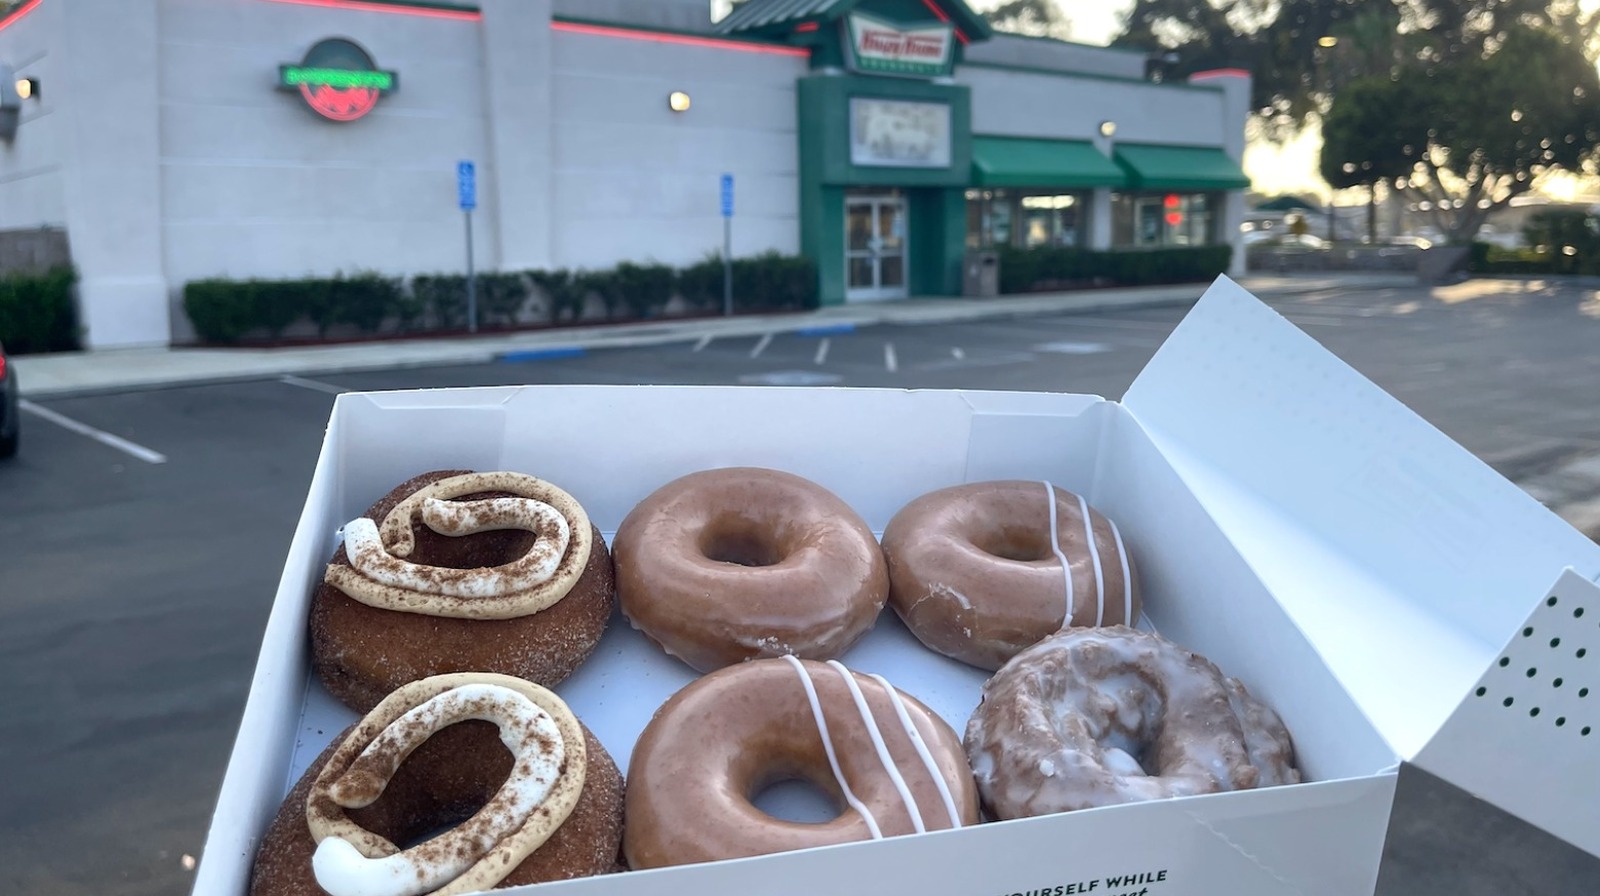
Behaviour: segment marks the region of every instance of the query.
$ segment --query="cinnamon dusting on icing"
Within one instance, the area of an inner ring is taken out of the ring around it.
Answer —
[[[551,692],[520,679],[485,672],[435,676],[400,688],[367,715],[337,748],[313,784],[306,803],[306,823],[318,846],[313,862],[319,886],[336,896],[445,896],[491,889],[548,839],[574,810],[584,785],[586,754],[583,731],[567,706]],[[387,840],[353,823],[343,810],[372,804],[409,753],[443,727],[469,719],[481,719],[499,725],[502,740],[515,757],[511,774],[493,798],[472,818],[446,833],[403,852]]]
[[[504,619],[530,615],[554,605],[572,589],[588,561],[593,537],[587,514],[574,498],[555,486],[531,476],[512,472],[469,473],[443,479],[419,489],[402,501],[378,524],[361,517],[344,527],[345,543],[351,565],[329,564],[324,581],[361,603],[384,609],[453,618]],[[417,518],[438,534],[457,537],[498,529],[524,529],[538,536],[524,556],[499,566],[465,570],[411,563],[407,559],[416,547],[412,525]],[[449,499],[490,492],[507,492],[516,497],[454,502]]]

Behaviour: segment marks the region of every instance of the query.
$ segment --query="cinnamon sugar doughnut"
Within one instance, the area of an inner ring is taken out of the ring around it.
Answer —
[[[1022,649],[1067,626],[1135,624],[1142,607],[1135,568],[1117,525],[1075,494],[1045,481],[1008,480],[972,483],[938,490],[915,499],[890,519],[881,543],[890,570],[890,604],[912,632],[928,647],[974,666],[994,671]]]
[[[984,685],[982,702],[968,723],[964,744],[986,808],[1003,820],[1128,802],[1299,783],[1291,737],[1276,714],[1206,659],[1159,636],[1121,626],[1065,629],[1018,654]]]
[[[629,513],[616,533],[614,547],[619,602],[631,623],[671,654],[702,673],[745,660],[792,654],[811,659],[836,658],[872,627],[887,598],[888,577],[884,559],[871,530],[849,506],[817,484],[783,471],[744,467],[704,471],[681,477],[656,490]]]
[[[624,853],[634,869],[712,861],[966,826],[979,821],[976,792],[956,733],[927,707],[878,676],[852,672],[833,660],[825,664],[784,656],[720,669],[683,688],[657,711],[634,748],[627,785]],[[842,814],[830,822],[815,824],[788,822],[765,814],[750,799],[770,783],[802,778],[833,797]]]
[[[525,474],[435,470],[402,483],[344,528],[344,543],[337,549],[313,598],[309,623],[314,670],[333,697],[362,713],[401,685],[437,674],[465,671],[501,672],[548,686],[561,682],[592,653],[615,606],[612,567],[604,541],[576,500],[555,486]]]
[[[452,894],[607,873],[614,869],[621,838],[622,778],[610,756],[556,695],[531,683],[498,674],[455,674],[412,682],[388,697],[330,744],[291,790],[260,844],[251,875],[250,896],[413,896],[420,893]],[[456,826],[434,838],[441,827]]]

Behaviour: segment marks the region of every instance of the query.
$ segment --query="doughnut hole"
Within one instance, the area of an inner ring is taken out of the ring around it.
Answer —
[[[725,514],[711,521],[704,529],[699,540],[698,548],[706,558],[714,562],[749,567],[764,567],[776,565],[784,560],[787,554],[772,528],[756,520],[736,514]]]
[[[976,548],[989,555],[1016,562],[1036,562],[1054,558],[1055,554],[1049,544],[1047,534],[1034,527],[1003,525],[976,531],[971,540]]]
[[[423,743],[401,763],[381,796],[368,807],[348,810],[349,819],[405,850],[463,823],[483,807],[506,780],[512,767],[512,756],[499,739],[497,726],[485,721],[469,720],[443,728]],[[461,761],[462,756],[474,757],[469,763]]]
[[[784,821],[806,824],[823,824],[836,820],[843,812],[842,801],[835,792],[836,788],[811,779],[803,774],[793,773],[780,776],[757,788],[750,798],[752,805],[769,816]]]

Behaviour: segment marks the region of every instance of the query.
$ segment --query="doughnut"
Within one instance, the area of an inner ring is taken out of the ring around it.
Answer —
[[[1051,636],[1018,654],[984,685],[982,701],[968,723],[964,743],[985,807],[998,819],[1012,819],[1136,801],[1299,783],[1291,737],[1276,714],[1206,659],[1159,636],[1118,625],[1104,628],[1071,628]]]
[[[835,661],[820,663],[787,656],[723,668],[697,680],[674,695],[651,719],[633,750],[626,792],[624,855],[633,869],[713,861],[967,826],[979,821],[977,794],[956,732],[919,701],[893,688],[881,676],[854,673]],[[752,797],[771,784],[794,779],[805,780],[831,796],[842,813],[832,821],[816,824],[781,821],[753,805]]]
[[[884,559],[872,531],[848,506],[821,486],[789,473],[761,468],[727,468],[688,474],[656,490],[630,512],[619,527],[614,542],[618,599],[629,622],[669,653],[702,673],[746,660],[792,654],[818,661],[837,657],[872,627],[887,598],[888,577]]]
[[[622,833],[623,780],[610,756],[558,697],[542,687],[506,675],[460,673],[427,678],[401,687],[333,740],[293,787],[260,843],[251,872],[249,896],[409,896],[460,893],[607,873],[614,870]]]
[[[931,649],[977,667],[994,671],[1022,649],[1067,626],[1135,624],[1141,607],[1136,570],[1116,525],[1077,495],[1046,482],[1010,480],[972,483],[937,490],[913,500],[890,520],[881,541],[890,574],[890,605],[915,636]]]
[[[401,685],[437,674],[470,671],[498,672],[553,687],[592,654],[614,607],[613,573],[605,542],[576,500],[555,486],[526,474],[506,472],[435,471],[407,480],[342,529],[343,539],[313,596],[309,622],[313,668],[331,695],[358,712],[365,712]]]

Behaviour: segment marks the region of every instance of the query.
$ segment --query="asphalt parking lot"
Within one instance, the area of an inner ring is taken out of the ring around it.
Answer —
[[[186,893],[244,700],[264,621],[335,394],[343,391],[530,383],[687,383],[1061,390],[1119,397],[1182,315],[1182,309],[1161,309],[699,340],[657,347],[599,350],[492,364],[328,374],[32,400],[25,412],[21,456],[0,466],[0,678],[11,684],[1,702],[0,767],[8,770],[0,800],[0,892],[24,894]],[[1600,301],[1586,288],[1467,283],[1443,290],[1387,289],[1364,294],[1310,293],[1277,304],[1283,314],[1514,481],[1535,480],[1600,455],[1600,422],[1591,398],[1600,388]],[[1600,863],[1574,850],[1506,820],[1411,779],[1401,789],[1417,788],[1415,831],[1385,874],[1388,893],[1581,892],[1600,874]],[[1497,860],[1516,882],[1476,873],[1451,889],[1418,889],[1417,876],[1446,881],[1440,850],[1455,850],[1457,867],[1492,850],[1496,841],[1519,856]],[[1440,812],[1472,817],[1472,842],[1433,823]]]

